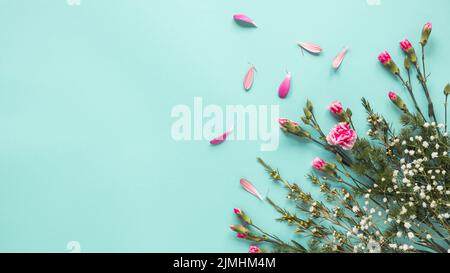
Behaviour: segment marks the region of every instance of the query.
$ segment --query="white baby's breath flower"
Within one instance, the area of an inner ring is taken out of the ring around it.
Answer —
[[[397,247],[397,244],[393,243],[394,244],[389,244],[388,246],[393,249],[397,249],[398,245]]]
[[[413,232],[408,232],[408,237],[409,239],[413,239],[415,237]]]
[[[437,205],[437,203],[433,200],[430,205],[431,208],[435,208]]]
[[[404,213],[407,213],[407,210],[404,206],[401,208],[400,215],[406,214]]]

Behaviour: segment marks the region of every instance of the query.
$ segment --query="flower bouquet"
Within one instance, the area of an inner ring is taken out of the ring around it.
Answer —
[[[262,160],[258,160],[272,180],[287,189],[287,198],[295,204],[295,209],[284,209],[267,197],[267,201],[281,215],[277,220],[292,226],[299,239],[285,241],[257,226],[245,212],[237,207],[234,211],[241,223],[230,226],[240,239],[248,240],[251,244],[249,251],[253,253],[268,252],[450,252],[450,176],[450,160],[448,155],[449,141],[447,130],[447,98],[450,92],[450,84],[444,88],[445,116],[443,123],[438,122],[428,88],[425,61],[425,49],[432,30],[432,25],[428,23],[423,27],[420,41],[421,59],[417,55],[415,49],[408,40],[403,40],[400,45],[405,54],[403,74],[388,52],[381,53],[378,58],[382,65],[392,73],[408,92],[412,104],[407,103],[396,93],[390,92],[387,97],[401,111],[400,124],[392,124],[380,114],[375,112],[368,101],[363,98],[362,104],[367,113],[367,137],[358,136],[352,121],[352,111],[344,108],[340,102],[334,102],[328,108],[339,122],[329,133],[325,133],[315,117],[313,103],[308,100],[303,110],[302,124],[286,119],[279,119],[281,129],[286,133],[315,143],[330,153],[333,160],[326,161],[317,157],[312,163],[312,172],[306,176],[310,182],[319,187],[323,198],[315,199],[298,185],[285,179],[279,171]],[[416,98],[417,92],[411,83],[414,73],[429,104],[425,111],[420,108]]]

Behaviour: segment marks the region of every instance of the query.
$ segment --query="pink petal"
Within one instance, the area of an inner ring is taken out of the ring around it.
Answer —
[[[333,68],[337,70],[340,66],[341,65],[346,53],[348,50],[348,49],[346,46],[335,58],[333,61],[332,66]]]
[[[286,98],[286,97],[288,94],[290,89],[291,79],[291,74],[292,73],[288,72],[285,77],[279,88],[278,93],[280,98]]]
[[[322,49],[319,45],[311,43],[303,42],[299,42],[298,46],[299,45],[302,48],[314,54],[319,54],[322,50]]]
[[[228,136],[231,132],[233,130],[228,130],[230,131],[227,131],[221,135],[211,140],[210,143],[212,145],[218,145],[222,143],[226,140]]]
[[[254,77],[254,73],[255,67],[252,65],[248,70],[244,79],[244,87],[246,91],[250,90],[253,84]]]
[[[242,23],[247,24],[252,26],[257,27],[257,26],[254,21],[250,18],[243,14],[237,14],[233,16],[234,20],[240,23]]]
[[[261,200],[263,200],[262,196],[259,193],[256,189],[254,185],[246,179],[242,178],[240,181],[241,186],[248,192],[257,197]]]

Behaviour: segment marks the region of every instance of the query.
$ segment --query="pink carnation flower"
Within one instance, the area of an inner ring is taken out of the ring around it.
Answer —
[[[378,57],[379,61],[383,64],[384,64],[388,63],[391,59],[391,57],[387,51],[385,51],[381,53]]]
[[[338,115],[341,114],[343,110],[343,106],[342,106],[341,102],[337,101],[335,101],[330,105],[329,104],[328,109],[333,113]]]
[[[322,170],[325,166],[326,162],[323,160],[319,158],[316,158],[312,161],[311,166],[317,170]]]
[[[255,246],[250,246],[249,251],[249,253],[261,253],[261,249],[259,247]]]
[[[404,52],[408,52],[408,50],[412,48],[412,44],[408,41],[410,40],[405,39],[404,40],[400,42],[400,46]]]
[[[242,211],[238,208],[234,208],[234,210],[235,214],[239,214],[238,215],[242,213]]]
[[[327,137],[327,141],[330,145],[339,146],[343,148],[345,150],[351,150],[356,142],[357,136],[356,132],[350,128],[349,124],[345,122],[342,122],[338,124],[333,128],[332,128],[328,136]]]

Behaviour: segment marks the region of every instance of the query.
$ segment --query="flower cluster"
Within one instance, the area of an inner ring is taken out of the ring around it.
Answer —
[[[308,100],[303,110],[304,114],[301,118],[302,123],[280,118],[280,127],[284,132],[313,142],[330,153],[331,159],[316,158],[311,161],[312,172],[306,176],[310,182],[318,186],[323,196],[319,199],[304,191],[300,185],[286,181],[279,171],[271,167],[261,159],[257,159],[273,180],[287,188],[287,198],[295,203],[295,211],[284,209],[267,197],[268,201],[280,215],[279,221],[292,226],[300,237],[287,242],[255,225],[247,214],[238,208],[234,211],[241,221],[241,225],[232,225],[231,229],[236,232],[238,237],[252,242],[249,253],[272,252],[450,252],[450,176],[449,139],[447,131],[447,98],[450,93],[450,83],[444,88],[445,104],[445,123],[438,123],[428,87],[424,52],[432,30],[431,22],[423,26],[420,42],[422,55],[420,64],[412,43],[406,39],[399,43],[405,55],[406,80],[388,52],[381,53],[378,58],[382,65],[398,78],[409,94],[413,106],[410,110],[407,104],[396,92],[388,92],[388,98],[400,111],[400,123],[392,123],[374,111],[367,100],[361,99],[367,114],[367,136],[357,135],[350,109],[345,109],[340,101],[332,102],[328,109],[339,122],[326,134],[315,117],[313,103]],[[416,99],[411,80],[411,67],[414,69],[428,103],[428,108],[423,113]]]

